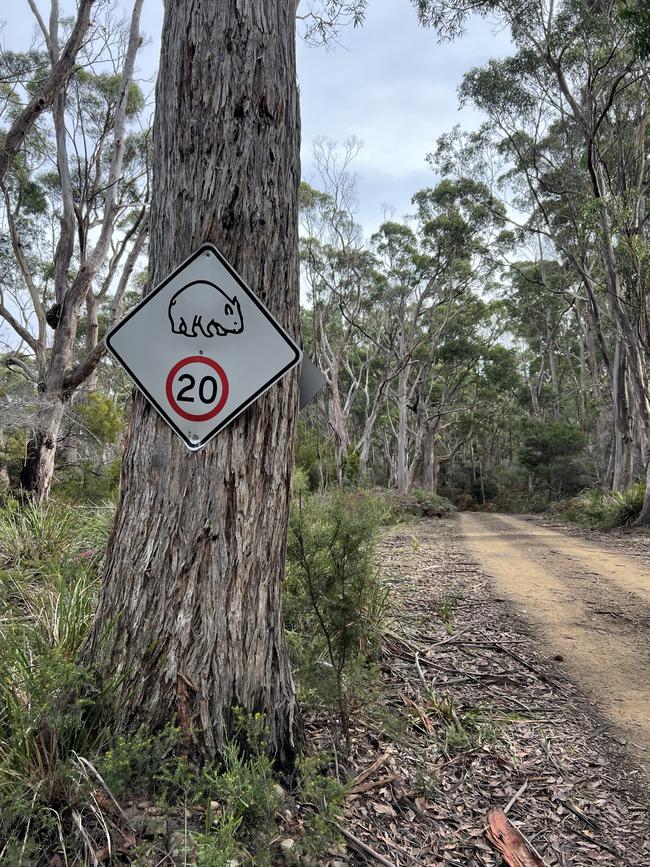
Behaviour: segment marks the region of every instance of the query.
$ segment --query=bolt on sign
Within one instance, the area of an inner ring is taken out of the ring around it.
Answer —
[[[301,361],[301,350],[215,247],[205,243],[106,335],[107,348],[128,373],[142,393],[191,450],[198,450]]]

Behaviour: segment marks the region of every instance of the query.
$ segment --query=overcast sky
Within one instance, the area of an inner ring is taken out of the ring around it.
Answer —
[[[468,110],[458,112],[457,89],[465,70],[508,52],[510,45],[507,33],[496,33],[490,24],[477,19],[463,39],[453,45],[438,45],[434,33],[420,28],[410,0],[370,0],[364,27],[343,31],[340,46],[330,50],[298,42],[298,67],[301,93],[303,178],[315,180],[311,160],[311,142],[320,135],[339,142],[355,134],[364,145],[353,166],[359,177],[359,220],[368,234],[376,229],[383,217],[385,205],[399,218],[410,211],[410,198],[417,190],[436,182],[425,162],[426,153],[432,149],[438,136],[458,122],[473,128],[481,119]],[[0,16],[5,22],[2,38],[5,48],[19,50],[27,46],[35,31],[27,0],[12,0],[10,14],[3,2]],[[151,39],[139,56],[139,76],[151,78],[157,66],[163,0],[145,0],[141,29]],[[42,11],[49,10],[49,0],[36,0]],[[73,9],[73,2],[61,3],[65,12]],[[127,8],[129,4],[121,0],[118,5]]]

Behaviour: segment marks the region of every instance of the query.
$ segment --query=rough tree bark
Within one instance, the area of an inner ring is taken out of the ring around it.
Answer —
[[[423,489],[428,492],[433,494],[437,494],[438,480],[440,465],[438,457],[436,453],[436,427],[430,423],[427,423],[424,434],[423,453]]]
[[[294,751],[294,693],[281,616],[281,592],[298,400],[297,373],[291,372],[199,453],[191,453],[140,396],[136,395],[124,461],[116,526],[110,542],[95,626],[85,651],[103,677],[123,676],[117,697],[120,725],[127,731],[144,724],[155,729],[173,719],[181,726],[190,749],[201,759],[218,755],[232,731],[233,707],[266,713],[270,747],[279,763],[290,764]],[[295,59],[295,2],[288,0],[180,0],[166,4],[156,102],[150,249],[150,282],[154,286],[204,241],[214,242],[289,332],[299,334],[298,238],[299,122]]]
[[[627,390],[626,386],[625,353],[621,338],[617,335],[614,364],[612,374],[613,438],[613,467],[612,490],[616,491],[625,490],[630,486],[633,475],[633,440]]]
[[[408,413],[408,367],[404,367],[401,371],[398,378],[397,400],[398,410],[398,433],[396,446],[397,452],[397,488],[400,493],[408,493]]]

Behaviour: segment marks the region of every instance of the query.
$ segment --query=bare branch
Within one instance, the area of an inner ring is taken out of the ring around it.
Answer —
[[[74,28],[60,56],[40,89],[32,98],[15,120],[8,132],[0,149],[0,181],[3,179],[11,161],[16,155],[29,132],[38,118],[54,101],[57,95],[61,92],[74,68],[76,57],[90,25],[90,11],[95,0],[81,0]],[[39,25],[44,29],[41,18]]]
[[[2,301],[0,301],[0,317],[10,326],[11,326],[18,336],[28,344],[35,354],[38,354],[38,344],[33,336],[12,314]]]

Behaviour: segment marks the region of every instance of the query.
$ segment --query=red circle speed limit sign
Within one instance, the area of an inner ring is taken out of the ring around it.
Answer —
[[[213,359],[199,355],[194,355],[185,358],[176,363],[169,372],[166,382],[166,396],[173,411],[188,421],[203,422],[214,418],[223,408],[228,398],[229,390],[228,378],[222,367]]]
[[[163,280],[106,335],[106,347],[127,372],[146,399],[192,452],[199,450],[301,362],[303,352],[213,244],[205,243]]]

